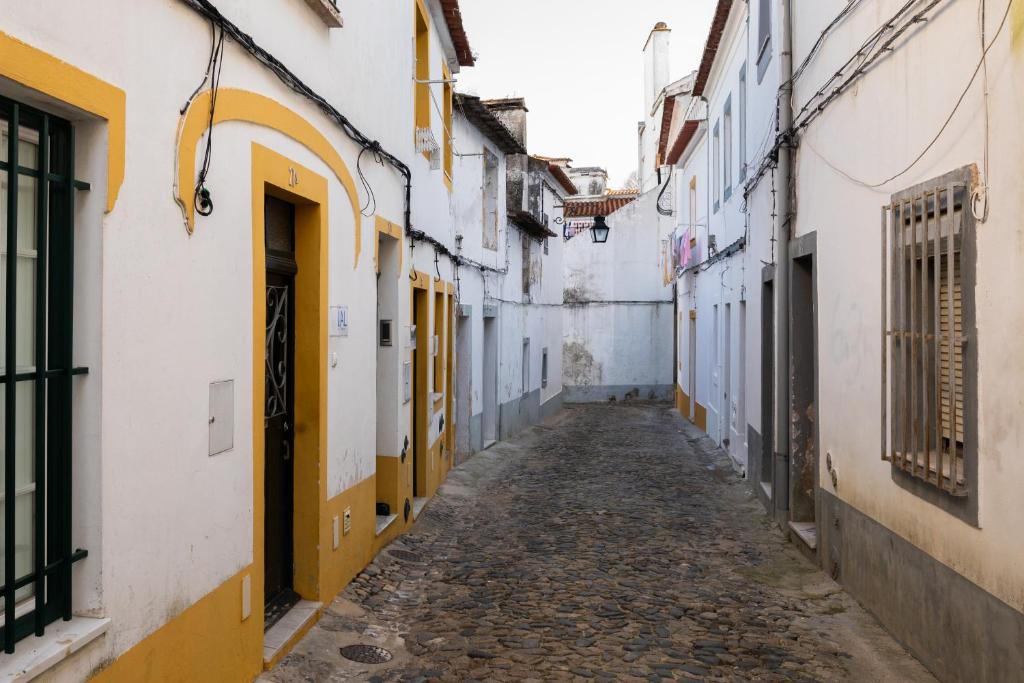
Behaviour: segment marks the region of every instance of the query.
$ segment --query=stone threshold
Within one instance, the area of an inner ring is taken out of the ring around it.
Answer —
[[[798,522],[790,521],[788,525],[790,529],[795,535],[799,537],[804,544],[813,551],[817,549],[817,531],[815,522]]]
[[[412,513],[413,519],[416,519],[425,507],[429,499],[426,497],[414,497],[412,504]]]
[[[375,532],[376,536],[380,536],[388,527],[398,519],[398,514],[392,514],[390,515],[376,515],[376,523]]]
[[[322,603],[305,600],[300,600],[272,627],[264,633],[263,644],[263,661],[266,668],[270,667],[314,624],[319,613]]]

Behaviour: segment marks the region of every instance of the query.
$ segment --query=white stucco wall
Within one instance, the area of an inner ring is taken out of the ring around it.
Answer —
[[[711,235],[719,252],[743,237],[745,247],[740,252],[688,272],[679,279],[678,384],[690,396],[690,310],[696,310],[696,394],[690,397],[707,410],[707,432],[728,450],[738,470],[745,473],[750,463],[749,429],[764,435],[761,417],[761,382],[772,380],[762,373],[761,311],[762,307],[763,267],[774,262],[772,209],[773,193],[781,191],[772,172],[762,176],[744,201],[745,186],[759,169],[774,137],[778,75],[777,40],[767,54],[768,62],[759,83],[756,50],[750,35],[756,33],[756,17],[750,17],[744,4],[736,2],[728,20],[703,94],[707,99],[707,115],[676,168],[677,234],[683,234],[694,216],[695,224],[690,234],[697,240],[691,265],[708,260]],[[725,104],[731,102],[732,137],[731,182],[726,182],[724,171]],[[713,176],[713,132],[717,123],[720,134],[718,144],[723,153],[717,196]],[[696,208],[692,210],[691,182],[696,178]],[[745,88],[745,119],[740,97]]]
[[[327,494],[333,496],[374,474],[376,450],[376,330],[373,217],[361,219],[362,251],[354,268],[355,228],[351,203],[330,169],[309,150],[277,131],[232,121],[217,125],[208,185],[216,207],[210,217],[198,217],[194,235],[186,235],[172,191],[179,109],[202,78],[209,52],[209,24],[179,2],[54,7],[32,2],[4,14],[3,31],[121,88],[127,96],[127,147],[125,180],[113,212],[101,215],[105,189],[105,137],[102,125],[81,122],[76,176],[93,183],[78,205],[80,227],[91,232],[78,240],[79,255],[92,258],[81,266],[75,361],[95,369],[76,381],[76,473],[74,545],[91,551],[75,568],[75,612],[112,617],[110,628],[99,646],[90,648],[65,675],[76,679],[93,665],[121,653],[252,562],[253,515],[251,146],[254,141],[328,179],[329,192],[328,304],[349,306],[349,336],[327,340]],[[329,31],[304,2],[285,3],[271,11],[240,0],[220,0],[217,7],[382,145],[414,168],[413,213],[416,225],[454,247],[451,204],[440,173],[413,151],[410,30],[413,2],[343,5],[345,29]],[[228,40],[220,87],[250,90],[276,99],[312,123],[340,153],[354,176],[358,149],[311,104],[298,97]],[[211,381],[234,379],[234,446],[224,454],[208,457],[208,394]],[[363,170],[375,194],[377,213],[400,225],[403,218],[403,188],[399,174],[364,157]],[[431,78],[441,78],[441,43],[431,33]],[[434,274],[433,254],[421,247],[410,264]],[[408,412],[398,409],[390,433],[405,434]],[[398,311],[409,311],[408,286],[399,286]],[[452,266],[442,257],[440,275],[451,281]],[[436,139],[442,140],[441,116],[432,113]],[[381,36],[390,36],[388,50],[379,50]],[[352,68],[372,58],[373,68]],[[23,97],[4,84],[0,91]],[[382,388],[397,397],[398,386]]]
[[[606,400],[611,395],[621,398],[635,387],[642,389],[640,398],[649,398],[651,387],[659,387],[658,397],[667,397],[672,381],[672,338],[673,320],[672,287],[664,284],[661,263],[661,242],[674,227],[671,219],[660,215],[656,209],[658,189],[645,194],[607,217],[610,233],[606,244],[593,243],[587,230],[564,243],[564,284],[565,288],[563,382],[570,390],[568,396],[580,400]]]
[[[817,232],[819,430],[822,453],[830,453],[840,476],[838,491],[824,475],[819,484],[1016,609],[1024,609],[1024,538],[1018,531],[1024,519],[1018,484],[1024,476],[1024,463],[1018,455],[1024,429],[1018,417],[1024,397],[1015,378],[1024,366],[1024,350],[1018,342],[1024,322],[1018,296],[1022,283],[1019,218],[1024,210],[1024,199],[1018,189],[1024,177],[1019,119],[1024,100],[1021,87],[1020,2],[1014,5],[1006,28],[995,41],[988,57],[990,176],[984,177],[985,133],[981,75],[942,136],[910,171],[875,189],[860,186],[834,169],[872,185],[904,169],[932,140],[968,83],[980,57],[977,3],[951,2],[823,113],[801,138],[797,161],[797,235]],[[977,225],[976,306],[977,343],[979,527],[972,527],[893,483],[890,464],[879,459],[880,341],[879,213],[890,194],[969,164],[976,164],[989,186],[989,219]],[[797,109],[882,19],[896,14],[899,2],[885,0],[852,13],[797,83],[795,98]],[[842,1],[797,1],[794,52],[798,64],[823,26],[844,7]],[[992,41],[1005,4],[990,2],[988,40]]]
[[[502,407],[538,390],[541,406],[561,396],[561,238],[548,238],[546,255],[543,243],[530,237],[533,275],[529,297],[524,297],[522,286],[522,231],[507,221],[506,155],[475,126],[457,111],[454,125],[458,152],[472,156],[457,157],[454,192],[455,226],[461,237],[459,254],[468,260],[487,266],[484,271],[470,264],[460,268],[458,283],[459,302],[469,309],[470,352],[467,361],[471,364],[469,420],[482,423],[484,409],[499,413]],[[483,157],[479,156],[485,147],[498,157],[498,249],[485,248],[483,241]],[[497,363],[495,367],[497,387],[494,404],[485,407],[484,384],[484,311],[495,313]],[[560,195],[553,191],[554,179],[544,173],[548,186],[545,190],[544,205],[551,229],[559,231],[557,220],[562,216]],[[480,429],[477,425],[459,424],[460,443],[474,450],[482,445],[475,430],[472,441],[465,430]],[[528,374],[524,393],[522,348],[524,338],[530,339]],[[545,348],[548,356],[548,381],[542,387],[542,356]]]

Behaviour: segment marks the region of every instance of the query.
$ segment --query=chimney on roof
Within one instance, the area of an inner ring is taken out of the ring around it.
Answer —
[[[524,98],[505,98],[501,99],[484,100],[482,102],[509,130],[520,144],[525,148],[527,147],[527,109]]]
[[[651,31],[643,50],[645,95],[644,103],[645,113],[650,111],[662,90],[669,84],[670,58],[669,52],[671,31],[665,22],[658,22]]]

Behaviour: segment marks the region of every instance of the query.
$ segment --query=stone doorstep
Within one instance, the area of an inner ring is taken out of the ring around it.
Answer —
[[[412,503],[412,516],[414,520],[417,518],[424,508],[429,500],[427,497],[414,497]]]
[[[9,683],[28,681],[33,679],[66,659],[106,632],[111,620],[107,618],[76,617],[67,622],[59,620],[47,626],[44,635],[40,637],[30,636],[20,641],[14,654],[4,656],[0,669],[0,682]]]
[[[772,490],[770,482],[760,482],[760,486],[764,494],[768,500],[772,500]]]
[[[264,633],[263,646],[263,660],[265,666],[273,662],[276,656],[310,625],[316,618],[323,603],[304,600],[300,600],[272,627]]]
[[[813,522],[796,522],[790,521],[788,524],[789,528],[797,535],[806,546],[812,550],[816,550],[817,544],[816,524]]]
[[[392,514],[390,515],[376,515],[376,523],[375,532],[376,536],[380,536],[390,525],[398,519],[398,514]]]

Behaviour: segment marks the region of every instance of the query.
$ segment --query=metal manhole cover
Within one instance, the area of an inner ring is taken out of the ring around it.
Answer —
[[[418,563],[422,561],[422,558],[417,554],[410,551],[399,549],[395,549],[388,551],[389,555],[399,560],[407,562]]]
[[[340,648],[341,655],[347,659],[357,662],[367,664],[379,664],[387,662],[391,660],[393,656],[391,652],[381,647],[369,645],[357,644],[347,646]]]

